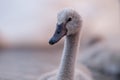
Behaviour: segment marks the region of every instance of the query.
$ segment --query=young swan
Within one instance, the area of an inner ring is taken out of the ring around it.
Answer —
[[[81,28],[81,23],[80,16],[77,12],[72,9],[63,9],[58,15],[58,19],[57,26],[56,30],[52,38],[50,39],[49,44],[53,45],[54,44],[58,42],[63,36],[66,36],[65,41],[63,53],[60,65],[59,70],[54,71],[46,74],[42,76],[39,80],[92,80],[91,76],[90,76],[89,72],[87,72],[86,68],[82,67],[81,66],[81,70],[75,69],[75,65],[76,59],[77,49],[79,46],[79,39],[80,35],[79,35]],[[82,71],[83,70],[85,71]]]

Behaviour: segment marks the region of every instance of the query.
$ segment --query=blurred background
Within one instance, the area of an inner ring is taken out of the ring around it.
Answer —
[[[62,9],[68,7],[75,9],[81,15],[83,22],[83,32],[81,41],[80,52],[81,53],[78,57],[78,63],[83,63],[91,69],[91,68],[97,70],[99,74],[101,70],[108,76],[108,74],[113,75],[119,75],[120,73],[120,65],[119,61],[120,57],[119,51],[120,53],[120,1],[118,0],[63,0],[0,0],[0,80],[35,80],[42,74],[46,72],[54,69],[57,68],[59,63],[62,51],[63,45],[63,39],[57,44],[53,46],[49,46],[48,42],[54,32],[57,21],[57,13]],[[93,59],[92,55],[94,54],[98,54],[99,52],[99,55],[94,57]],[[92,61],[91,59],[92,56]],[[110,79],[113,80],[115,79]]]

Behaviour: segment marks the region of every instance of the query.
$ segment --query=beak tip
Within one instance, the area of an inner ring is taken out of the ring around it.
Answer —
[[[50,40],[49,43],[51,45],[53,45],[55,43],[54,40]]]

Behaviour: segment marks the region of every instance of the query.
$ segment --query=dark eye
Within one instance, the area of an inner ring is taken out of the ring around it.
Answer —
[[[73,19],[71,18],[72,17],[68,18],[67,22],[71,21]]]

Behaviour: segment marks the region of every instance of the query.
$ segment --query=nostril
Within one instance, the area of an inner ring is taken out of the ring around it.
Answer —
[[[61,30],[59,28],[57,31],[57,34],[60,34]]]
[[[60,34],[62,30],[62,26],[61,25],[57,25],[56,33],[59,34]]]
[[[57,31],[57,34],[60,34],[60,31]]]

